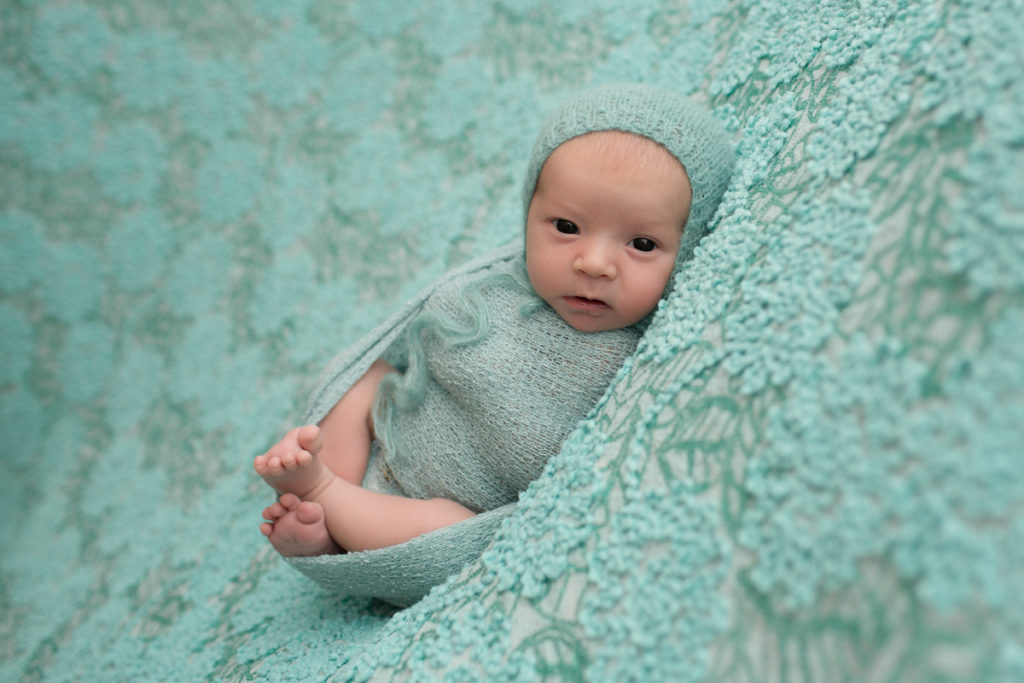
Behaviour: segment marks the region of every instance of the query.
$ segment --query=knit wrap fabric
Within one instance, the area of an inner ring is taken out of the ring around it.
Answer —
[[[583,333],[572,328],[536,296],[527,282],[523,256],[510,261],[498,262],[484,271],[447,280],[433,292],[390,354],[406,367],[404,374],[390,374],[380,385],[375,410],[375,427],[388,473],[410,497],[445,497],[478,512],[510,504],[542,471],[547,460],[557,452],[567,435],[598,401],[639,340],[640,333],[635,327],[596,333]]]
[[[677,259],[677,265],[690,258],[698,242],[706,233],[708,225],[729,183],[735,161],[734,149],[724,126],[707,111],[689,99],[671,90],[643,84],[609,84],[585,91],[565,102],[549,116],[533,148],[523,189],[524,204],[528,208],[543,165],[556,148],[568,140],[588,133],[615,130],[642,136],[660,144],[680,162],[686,171],[692,188],[691,207]]]

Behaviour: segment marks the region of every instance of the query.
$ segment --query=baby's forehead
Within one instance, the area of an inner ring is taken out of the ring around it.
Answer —
[[[568,139],[556,148],[543,164],[538,181],[538,190],[547,175],[544,171],[554,165],[565,166],[569,165],[587,168],[617,171],[629,173],[629,169],[640,169],[644,172],[677,179],[688,185],[689,178],[685,168],[676,157],[660,144],[644,136],[617,130],[603,130],[588,133]]]

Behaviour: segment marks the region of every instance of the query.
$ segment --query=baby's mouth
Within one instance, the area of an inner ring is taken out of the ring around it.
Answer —
[[[599,299],[595,299],[579,296],[570,296],[565,299],[572,307],[584,310],[593,310],[593,311],[606,309],[611,307],[604,301]]]

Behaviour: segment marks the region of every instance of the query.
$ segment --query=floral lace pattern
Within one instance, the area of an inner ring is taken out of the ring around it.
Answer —
[[[12,4],[0,25],[0,426],[6,451],[0,582],[0,677],[6,680],[333,679],[495,680],[1008,681],[1024,679],[1024,469],[1020,465],[1024,403],[1024,83],[1018,0],[637,2],[331,3],[322,0],[158,3],[71,0]],[[709,235],[600,409],[574,433],[480,560],[408,610],[325,594],[279,560],[255,529],[268,494],[248,463],[298,415],[320,365],[444,270],[520,234],[520,179],[541,117],[571,89],[614,80],[658,81],[707,101],[738,137],[739,167]]]

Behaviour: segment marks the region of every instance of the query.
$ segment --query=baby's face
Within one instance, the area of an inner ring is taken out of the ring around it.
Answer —
[[[611,330],[631,326],[646,317],[658,304],[673,270],[691,200],[691,187],[683,167],[669,152],[650,140],[630,134],[610,131],[587,134],[570,140],[558,147],[544,164],[527,214],[526,261],[530,282],[538,294],[574,329],[586,332]]]

